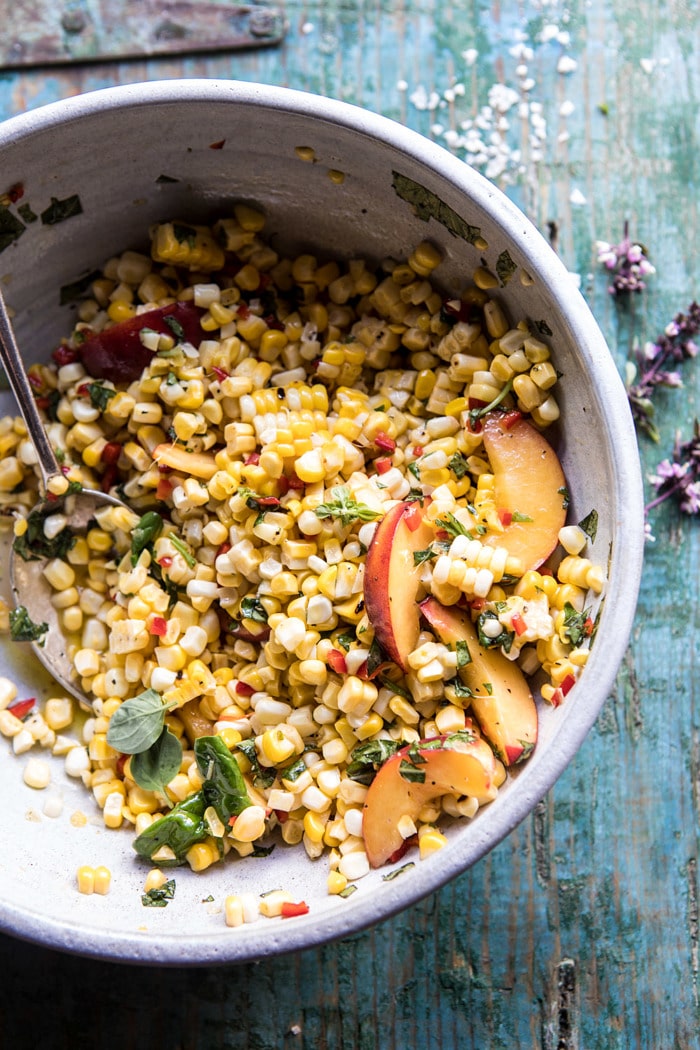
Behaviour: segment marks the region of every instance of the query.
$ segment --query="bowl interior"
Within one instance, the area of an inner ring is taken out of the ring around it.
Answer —
[[[591,557],[609,566],[608,600],[600,614],[599,641],[584,672],[583,684],[561,709],[541,708],[541,737],[533,757],[475,822],[450,829],[447,849],[392,882],[373,872],[346,901],[326,896],[326,862],[309,862],[301,850],[278,846],[271,857],[231,863],[205,877],[177,871],[177,899],[168,909],[144,911],[140,898],[144,869],[134,862],[126,835],[105,831],[86,791],[54,774],[66,801],[61,818],[42,817],[38,796],[21,784],[20,765],[2,752],[3,832],[14,846],[0,857],[0,927],[69,950],[138,961],[190,963],[249,958],[324,940],[378,920],[432,890],[483,855],[527,814],[573,756],[612,686],[632,622],[642,551],[641,486],[635,441],[622,386],[605,344],[570,276],[535,229],[499,191],[448,153],[396,124],[354,108],[299,93],[232,83],[185,81],[113,89],[46,107],[0,126],[1,191],[21,184],[24,196],[5,212],[7,230],[0,253],[0,279],[27,362],[45,359],[71,324],[70,288],[114,252],[144,246],[149,224],[164,219],[203,220],[226,213],[238,199],[260,204],[268,215],[266,230],[276,248],[345,257],[404,258],[425,238],[442,248],[445,260],[435,275],[446,292],[460,293],[483,260],[500,279],[499,296],[512,323],[527,317],[550,344],[561,379],[562,420],[555,439],[572,495],[571,521],[597,508],[601,520]],[[224,895],[235,890],[264,891],[281,885],[313,905],[310,916],[291,924],[262,920],[251,926],[228,931],[220,914]],[[0,672],[22,680],[30,691],[48,695],[52,688],[39,666],[9,644],[0,655]],[[107,863],[114,875],[109,898],[79,897],[73,883],[79,863]],[[78,810],[88,817],[85,827],[70,826]],[[3,412],[13,406],[4,394]]]

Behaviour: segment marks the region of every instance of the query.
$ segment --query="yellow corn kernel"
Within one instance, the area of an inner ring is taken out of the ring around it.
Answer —
[[[315,843],[322,843],[326,824],[326,820],[319,814],[311,811],[307,811],[303,819],[303,825],[305,834]]]
[[[167,876],[160,868],[152,868],[147,875],[144,884],[143,892],[147,894],[152,890],[161,888],[168,880]]]
[[[226,727],[218,731],[218,734],[224,742],[229,750],[232,750],[242,739],[241,733],[233,727]]]
[[[151,242],[151,255],[156,262],[170,263],[204,273],[208,273],[223,268],[225,261],[224,251],[207,228],[182,224],[165,223],[159,225],[152,231]],[[96,280],[93,284],[93,294],[98,298],[95,290]]]
[[[368,717],[355,731],[355,736],[360,740],[365,740],[370,738],[380,731],[383,727],[384,723],[380,715],[373,711]]]
[[[204,870],[209,867],[220,859],[218,844],[212,839],[208,839],[203,842],[196,843],[186,852],[185,857],[191,869],[195,872],[199,872]]]
[[[346,888],[348,884],[348,878],[338,871],[331,871],[327,878],[327,890],[330,895],[336,895],[342,893]]]
[[[263,752],[267,759],[274,764],[284,762],[291,758],[296,749],[294,743],[282,731],[279,727],[267,730],[262,736],[261,747]]]
[[[419,854],[422,861],[432,854],[438,851],[448,844],[447,838],[435,828],[431,827],[419,833]]]
[[[134,305],[123,300],[116,300],[111,302],[107,310],[107,314],[110,320],[116,323],[130,319],[135,315],[136,309]]]
[[[87,895],[92,895],[95,891],[95,869],[90,866],[81,866],[77,871],[76,875],[78,892]]]
[[[409,266],[420,276],[426,277],[442,262],[442,255],[439,249],[429,242],[423,240],[414,250],[410,255],[408,259]]]

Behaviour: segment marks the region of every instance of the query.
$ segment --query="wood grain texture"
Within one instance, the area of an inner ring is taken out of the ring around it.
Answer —
[[[336,944],[251,965],[195,970],[141,970],[65,957],[0,937],[3,993],[0,999],[0,1046],[60,1048],[68,1031],[74,1050],[151,1047],[167,1050],[338,1048],[342,1050],[532,1050],[689,1050],[700,1045],[698,839],[700,788],[700,703],[698,665],[700,523],[682,519],[673,505],[655,511],[633,638],[613,694],[579,753],[555,788],[516,831],[477,866],[409,912]],[[621,368],[634,342],[653,339],[698,290],[700,22],[697,0],[669,2],[499,0],[333,0],[287,3],[290,30],[283,49],[0,76],[0,116],[100,86],[176,76],[232,77],[316,91],[377,110],[437,139],[477,116],[495,82],[523,89],[514,48],[519,40],[529,46],[528,75],[534,82],[522,98],[541,103],[547,134],[537,145],[529,118],[510,110],[508,139],[521,151],[521,171],[504,187],[544,232],[557,230],[557,248],[577,274]],[[605,276],[595,267],[593,241],[619,238],[624,221],[649,249],[658,271],[648,292],[625,309],[607,295]],[[660,444],[639,439],[645,471],[670,453],[676,430],[687,438],[700,407],[700,381],[694,364],[684,365],[685,387],[659,394]],[[542,38],[550,24],[570,33],[570,43]],[[433,109],[415,105],[417,88],[442,102]],[[571,73],[556,72],[563,54],[577,62]]]

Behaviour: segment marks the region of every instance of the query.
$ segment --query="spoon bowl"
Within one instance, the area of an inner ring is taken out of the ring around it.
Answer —
[[[0,359],[37,454],[37,464],[45,497],[31,512],[31,516],[64,515],[73,536],[83,535],[95,520],[98,512],[108,506],[129,509],[119,499],[107,493],[87,489],[56,496],[50,493],[56,479],[62,479],[63,475],[37,407],[22,361],[4,300],[0,291]],[[31,623],[47,627],[31,644],[40,661],[62,687],[76,699],[85,710],[92,711],[92,706],[83,692],[59,618],[59,611],[51,601],[54,592],[44,574],[47,558],[39,554],[20,555],[16,541],[10,556],[10,581],[16,607],[25,609]]]

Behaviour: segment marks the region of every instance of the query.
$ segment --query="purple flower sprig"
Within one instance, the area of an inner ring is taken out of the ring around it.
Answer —
[[[645,278],[656,273],[655,267],[649,261],[646,248],[638,243],[632,241],[629,235],[629,224],[625,221],[623,239],[618,245],[603,241],[596,241],[597,260],[610,272],[612,279],[607,291],[614,296],[642,292],[646,287]]]
[[[682,513],[690,515],[700,515],[700,425],[696,419],[694,424],[693,435],[689,441],[681,442],[680,437],[676,437],[672,457],[664,460],[657,466],[656,473],[648,478],[657,494],[645,508],[645,517],[653,509],[670,498],[674,499],[678,502]],[[649,538],[653,539],[648,526],[647,530]]]
[[[655,342],[646,344],[634,354],[634,360],[628,363],[627,391],[633,417],[637,427],[655,441],[659,441],[659,433],[654,421],[654,405],[652,399],[655,389],[660,386],[679,387],[683,385],[680,373],[670,366],[695,357],[699,348],[694,339],[700,331],[700,306],[695,301],[690,304],[686,314],[680,313],[674,318]]]

